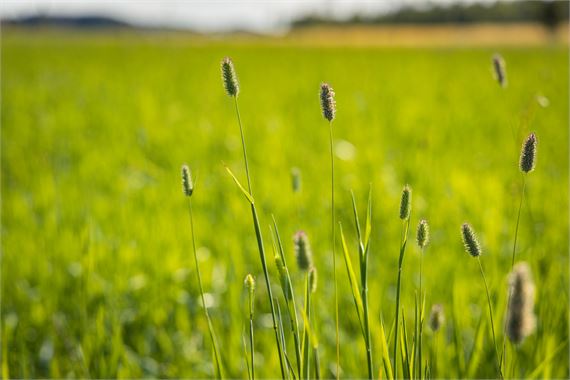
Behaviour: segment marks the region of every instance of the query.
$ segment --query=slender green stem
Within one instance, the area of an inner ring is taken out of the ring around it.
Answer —
[[[309,281],[309,275],[307,274],[306,278],[305,291],[306,289],[305,298],[305,309],[306,321],[307,325],[304,330],[303,337],[303,379],[309,379],[310,375],[310,360],[309,356],[311,347],[310,346],[310,339],[309,335],[310,329],[311,307],[311,291]]]
[[[418,357],[419,363],[418,362],[419,368],[419,376],[421,380],[423,376],[422,369],[422,337],[423,333],[424,307],[424,298],[422,288],[422,266],[424,251],[422,247],[420,255],[420,267],[419,290],[420,296],[419,313],[420,313],[419,320],[419,342],[418,349],[419,353]]]
[[[363,264],[361,268],[362,284],[362,298],[363,302],[364,324],[365,331],[366,333],[365,338],[367,359],[368,377],[369,379],[373,379],[373,362],[372,357],[371,334],[369,322],[368,299],[367,272],[368,256],[368,252],[363,252]]]
[[[371,333],[369,323],[368,300],[368,291],[367,284],[366,282],[362,291],[363,295],[363,305],[364,317],[366,336],[365,338],[366,342],[367,364],[368,372],[368,378],[373,380],[373,365],[372,356],[371,337]]]
[[[406,245],[410,220],[409,216],[406,221],[403,221],[402,227],[402,231],[400,249],[398,269],[397,289],[396,302],[395,325],[394,336],[395,338],[393,354],[394,362],[394,379],[398,379],[398,373],[397,358],[398,348],[399,318],[400,302],[401,280],[401,276]]]
[[[365,344],[367,359],[368,378],[373,379],[373,363],[372,358],[371,335],[369,321],[368,300],[367,271],[369,247],[368,241],[365,248],[362,238],[362,234],[359,221],[355,198],[351,189],[351,195],[353,206],[354,216],[358,239],[359,264],[361,281],[361,296],[363,307],[364,321],[363,336]],[[371,204],[369,198],[369,208]]]
[[[301,379],[302,366],[301,357],[301,346],[299,332],[299,326],[294,292],[291,284],[292,284],[286,261],[286,258],[283,251],[283,247],[276,221],[273,215],[272,217],[275,234],[275,238],[272,234],[272,238],[276,239],[278,244],[279,253],[284,264],[288,288],[283,289],[290,321],[291,329],[293,334],[295,346],[295,351],[297,363],[297,370],[298,378]]]
[[[249,294],[249,325],[250,345],[251,367],[251,379],[254,380],[255,378],[254,355],[254,332],[253,325],[254,305],[254,301],[251,292]]]
[[[253,197],[253,195],[251,185],[247,155],[245,139],[242,125],[237,98],[238,97],[234,96],[234,103],[237,117],[239,126],[242,145],[243,156],[244,160],[247,180],[248,186],[248,190],[251,196]]]
[[[527,176],[523,175],[522,180],[523,183],[521,197],[518,210],[515,230],[513,247],[512,256],[511,267],[511,271],[513,270],[514,266],[516,252],[516,248],[518,235],[519,225],[521,213],[525,192],[526,186],[526,177]],[[505,318],[503,329],[503,342],[500,363],[502,369],[504,364],[506,369],[506,329],[507,327]],[[507,309],[510,303],[512,294],[510,287],[509,289],[507,303]]]
[[[434,345],[430,371],[430,378],[437,379],[439,375],[437,371],[437,363],[438,355],[437,357],[438,347],[439,335],[437,331],[434,334]]]
[[[318,350],[318,346],[317,346],[313,348],[313,353],[315,369],[315,379],[318,380],[321,378],[320,371],[320,362]]]
[[[335,304],[335,316],[336,338],[336,378],[339,379],[340,373],[340,352],[339,329],[339,319],[338,298],[338,294],[336,274],[336,262],[335,245],[336,241],[335,232],[335,194],[334,189],[335,185],[334,166],[334,150],[333,129],[332,122],[330,120],[329,125],[330,160],[331,164],[331,223],[332,245],[333,267],[334,296]]]
[[[489,314],[493,340],[493,345],[495,350],[497,365],[498,373],[500,378],[503,378],[497,346],[494,326],[493,315],[492,305],[486,277],[484,273],[481,261],[479,256],[477,256],[477,260],[479,265],[481,275],[483,279],[486,291],[487,298],[488,302]]]
[[[285,377],[285,367],[284,367],[282,350],[277,325],[272,291],[267,267],[265,251],[257,211],[254,203],[252,201],[251,205],[251,209],[255,232],[263,271],[271,310],[274,331],[278,349],[281,372],[283,380]],[[248,185],[249,194],[253,197],[247,157],[245,140],[239,110],[237,98],[234,95],[234,102],[241,136],[244,160]]]
[[[194,227],[192,206],[192,202],[190,198],[188,198],[188,204],[190,220],[191,230],[192,243],[195,263],[201,298],[205,316],[207,320],[209,331],[210,336],[214,352],[216,363],[215,363],[219,378],[223,377],[222,373],[220,356],[214,331],[210,316],[206,305],[203,287],[201,277],[197,256],[196,244],[195,242]]]
[[[523,176],[523,185],[522,189],[521,198],[519,205],[515,230],[513,249],[512,255],[511,270],[513,269],[515,260],[516,249],[518,234],[519,225],[522,206],[523,205],[524,195],[526,187],[526,178],[527,177]]]

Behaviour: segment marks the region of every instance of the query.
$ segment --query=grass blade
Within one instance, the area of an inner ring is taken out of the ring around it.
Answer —
[[[380,324],[380,332],[379,330],[381,347],[382,356],[382,360],[384,369],[387,379],[392,380],[393,376],[392,365],[390,359],[388,347],[388,342],[386,339],[384,325],[382,318]]]
[[[292,283],[288,269],[284,252],[283,246],[275,218],[272,215],[273,225],[272,238],[274,251],[280,255],[284,268],[285,279],[281,279],[281,284],[284,296],[286,301],[288,314],[290,319],[291,331],[294,337],[295,351],[297,362],[297,374],[300,379],[301,377],[301,351],[298,319],[294,294]]]
[[[235,183],[244,195],[250,204],[254,205],[254,200],[252,196],[241,184],[237,178],[233,173],[229,167],[225,166],[226,170],[233,179]]]
[[[356,309],[360,325],[361,330],[363,334],[365,333],[362,319],[363,309],[362,299],[361,298],[358,287],[358,283],[353,269],[345,238],[342,227],[342,225],[339,221],[340,232],[341,236],[341,240],[345,262],[349,279],[349,281]]]

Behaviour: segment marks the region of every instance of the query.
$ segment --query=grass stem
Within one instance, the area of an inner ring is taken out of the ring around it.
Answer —
[[[407,237],[409,228],[410,219],[408,216],[407,220],[404,220],[402,226],[402,231],[400,249],[398,268],[397,290],[396,301],[395,325],[394,336],[395,337],[393,354],[394,366],[394,379],[398,379],[398,367],[397,363],[398,343],[399,336],[398,338],[400,301],[401,281],[401,276],[406,245],[407,241]]]
[[[497,367],[499,378],[503,378],[497,346],[496,342],[496,338],[494,326],[493,313],[491,300],[487,282],[482,265],[480,258],[480,256],[477,256],[477,260],[479,265],[481,275],[483,279],[485,287],[488,304],[490,320],[492,334],[493,340],[493,344],[495,351],[496,359],[497,363]]]
[[[339,323],[338,294],[336,272],[336,262],[335,245],[336,241],[335,226],[335,193],[334,189],[335,185],[334,167],[334,150],[333,127],[332,122],[330,120],[329,125],[330,160],[331,166],[331,223],[332,245],[333,267],[334,296],[335,306],[335,317],[336,339],[336,378],[339,379],[340,373],[340,358]]]
[[[281,373],[283,380],[285,377],[285,370],[281,345],[277,324],[272,291],[267,267],[265,251],[258,216],[255,204],[250,202],[254,227],[263,271],[269,299],[275,336],[278,349]],[[241,139],[248,186],[248,190],[251,197],[253,197],[246,150],[246,146],[237,98],[238,97],[234,96],[234,102],[239,126]]]
[[[526,184],[526,175],[523,174],[522,181],[522,190],[521,197],[518,210],[516,223],[515,230],[513,247],[511,265],[511,271],[513,270],[515,261],[517,240],[521,213],[524,198],[525,194]],[[501,368],[506,368],[506,327],[507,329],[506,318],[505,320],[503,330],[503,342],[500,362]],[[509,289],[507,303],[507,309],[510,303],[512,294],[510,287]]]
[[[310,339],[310,332],[311,304],[311,289],[309,277],[308,272],[306,276],[305,295],[305,313],[306,317],[305,321],[307,325],[304,330],[303,337],[303,379],[309,379],[310,375],[310,352],[311,348]]]
[[[199,286],[200,293],[203,307],[208,326],[210,336],[213,348],[215,360],[215,364],[217,372],[217,376],[220,378],[223,378],[222,370],[222,366],[217,345],[217,342],[211,320],[205,300],[204,292],[201,277],[197,256],[196,243],[195,244],[194,226],[193,217],[192,202],[190,198],[188,198],[188,204],[190,221],[192,242],[194,258]]]
[[[249,327],[250,349],[251,371],[251,380],[255,380],[254,351],[255,353],[254,346],[254,330],[253,326],[254,304],[254,300],[251,292],[249,292]]]
[[[422,265],[424,252],[424,248],[422,248],[420,254],[420,262],[419,285],[419,292],[420,296],[419,303],[420,301],[419,309],[420,307],[419,314],[419,325],[418,358],[419,376],[420,380],[423,378],[422,365],[422,338],[423,332],[424,312],[425,296],[424,298],[422,287]]]

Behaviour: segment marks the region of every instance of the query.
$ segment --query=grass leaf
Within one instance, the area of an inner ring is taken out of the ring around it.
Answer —
[[[340,231],[341,239],[345,262],[349,279],[350,285],[358,316],[361,329],[364,335],[364,328],[362,319],[363,313],[363,305],[358,286],[357,278],[356,278],[351,261],[346,242],[341,223],[339,222]]]
[[[237,178],[233,173],[229,167],[225,166],[226,171],[228,172],[233,179],[236,184],[241,191],[249,202],[250,204],[254,204],[254,200],[250,193],[243,187]]]

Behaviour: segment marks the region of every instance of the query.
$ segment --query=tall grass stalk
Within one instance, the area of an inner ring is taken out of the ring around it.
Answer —
[[[398,368],[397,361],[399,333],[399,316],[401,297],[401,277],[407,239],[409,229],[411,208],[411,189],[406,185],[403,191],[400,206],[400,218],[402,221],[402,229],[400,243],[400,248],[398,266],[397,291],[396,298],[395,324],[394,337],[395,336],[393,353],[394,367],[394,378],[398,380]]]
[[[477,259],[482,279],[485,287],[488,304],[489,314],[494,348],[496,357],[496,364],[499,378],[503,378],[496,340],[496,336],[494,326],[492,304],[487,281],[480,258],[482,250],[476,235],[471,226],[467,223],[463,223],[461,227],[461,233],[465,251],[473,257]]]
[[[500,361],[496,340],[496,336],[494,327],[493,312],[491,299],[486,278],[480,258],[480,256],[477,256],[477,260],[479,265],[481,275],[483,279],[485,287],[488,304],[489,314],[492,334],[494,350],[495,350],[496,361],[499,378],[503,378]]]
[[[252,275],[248,274],[245,280],[245,285],[247,289],[248,293],[248,297],[249,321],[249,328],[250,350],[251,376],[251,380],[255,380],[254,351],[254,330],[253,326],[254,306],[255,281]]]
[[[401,276],[406,245],[409,226],[409,220],[402,222],[402,231],[400,245],[400,249],[398,267],[397,289],[396,300],[396,311],[395,320],[394,335],[395,339],[393,352],[394,364],[394,378],[398,380],[398,373],[397,356],[398,350],[399,318],[399,314],[401,298]]]
[[[258,216],[254,201],[250,201],[251,212],[257,241],[260,258],[265,280],[272,317],[273,327],[279,355],[279,359],[282,378],[285,378],[285,369],[280,339],[277,324],[276,314],[274,302],[269,275],[267,267],[265,250]],[[238,102],[237,95],[239,87],[237,85],[237,78],[232,64],[228,57],[222,61],[222,75],[227,92],[234,100],[235,109],[240,132],[244,162],[247,180],[249,196],[253,200],[253,195],[245,140]],[[234,87],[232,92],[231,86]]]
[[[417,243],[420,249],[419,279],[419,312],[418,355],[417,354],[418,359],[419,377],[422,378],[422,343],[423,329],[424,317],[425,295],[423,294],[422,283],[422,267],[424,252],[425,248],[429,242],[429,226],[426,220],[421,220],[419,223],[416,237]]]
[[[371,332],[369,321],[368,296],[368,278],[367,274],[368,264],[369,242],[371,211],[371,189],[370,189],[367,209],[366,236],[363,238],[358,216],[354,194],[351,190],[351,195],[356,228],[359,242],[358,243],[359,260],[361,283],[361,294],[363,311],[364,323],[363,335],[365,343],[367,362],[368,376],[369,380],[373,378],[373,360],[372,355]]]
[[[220,379],[223,378],[222,365],[218,348],[217,341],[212,323],[205,300],[204,292],[201,277],[197,256],[194,229],[192,202],[190,195],[188,196],[188,206],[191,230],[192,243],[194,258],[196,269],[202,303],[205,316],[207,320],[208,327],[214,353],[215,362],[215,366],[217,373],[217,375]]]
[[[290,320],[290,324],[294,340],[295,351],[297,363],[297,375],[300,380],[301,378],[302,365],[301,352],[301,343],[300,339],[298,318],[294,293],[291,280],[286,261],[282,242],[275,218],[273,216],[273,230],[274,234],[272,236],[276,257],[276,261],[281,281],[282,290],[287,306],[287,310]]]
[[[331,233],[332,245],[333,267],[334,296],[335,302],[335,317],[336,339],[336,378],[338,379],[340,375],[340,351],[338,297],[338,292],[336,274],[336,262],[335,245],[336,241],[335,224],[335,194],[334,189],[335,185],[334,166],[334,150],[333,127],[333,121],[335,117],[336,111],[335,93],[328,83],[322,83],[320,87],[320,97],[321,109],[323,116],[329,123],[330,165],[331,163]]]
[[[511,266],[511,272],[513,271],[515,259],[519,225],[521,212],[526,188],[526,175],[530,172],[534,171],[536,163],[537,141],[535,133],[530,133],[523,143],[520,154],[519,163],[519,169],[522,174],[522,191],[517,216],[514,239]],[[502,351],[501,355],[500,364],[502,367],[504,359],[504,364],[506,367],[506,334],[507,328],[506,319],[505,319]],[[510,287],[509,290],[507,304],[507,309],[509,306],[511,301],[512,291]]]
[[[516,224],[515,228],[513,248],[512,253],[511,268],[510,270],[512,271],[514,267],[516,252],[516,247],[517,243],[521,212],[525,193],[526,185],[526,176],[527,175],[523,174],[522,181],[522,190],[521,197],[517,214]],[[503,340],[501,356],[500,361],[501,368],[505,368],[503,367],[506,366],[506,334],[507,322],[505,318],[503,329]],[[512,290],[509,286],[509,290],[507,300],[507,308],[510,303],[512,295]]]
[[[312,293],[310,281],[310,275],[308,271],[306,275],[305,288],[305,311],[306,319],[305,321],[306,325],[303,334],[303,345],[302,349],[303,355],[303,379],[309,379],[310,375],[310,353],[311,349],[309,331],[310,333],[311,307],[311,293]]]
[[[336,340],[336,378],[339,379],[340,373],[340,352],[339,321],[338,298],[337,278],[336,267],[336,262],[335,245],[336,241],[335,224],[335,194],[334,187],[335,183],[334,168],[334,150],[333,129],[332,120],[329,123],[329,136],[330,152],[331,174],[331,224],[333,268],[334,297],[335,305],[335,318]]]

